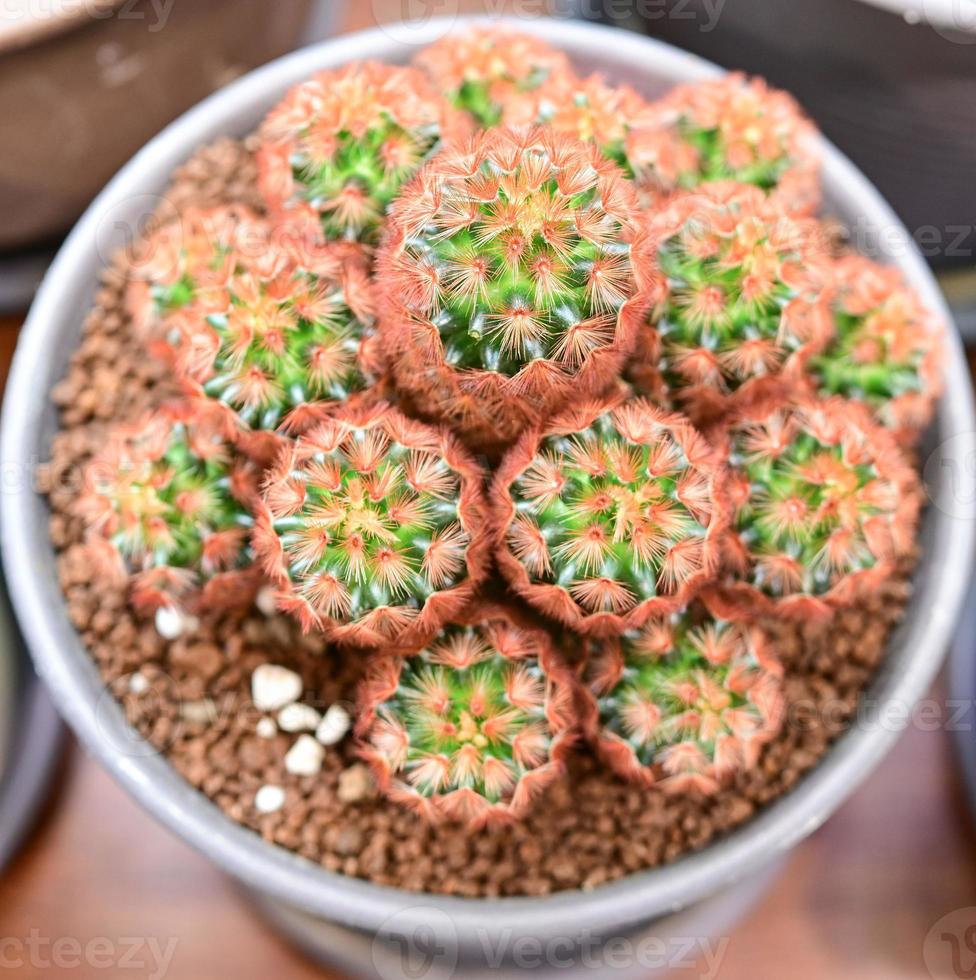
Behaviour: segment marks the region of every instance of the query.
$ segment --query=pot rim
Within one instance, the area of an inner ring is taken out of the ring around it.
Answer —
[[[976,28],[976,13],[963,21],[959,16],[958,0],[862,0],[860,1],[900,16],[910,24],[926,24],[934,28],[963,33],[972,33]]]
[[[225,816],[130,728],[114,699],[104,691],[95,666],[67,617],[48,532],[46,503],[30,484],[33,462],[44,459],[54,421],[49,388],[59,377],[95,288],[94,275],[120,242],[116,218],[145,198],[147,215],[172,170],[200,145],[222,134],[240,135],[292,85],[315,71],[362,57],[403,61],[412,46],[431,43],[453,27],[486,18],[437,18],[421,24],[392,25],[338,38],[287,56],[248,75],[208,99],[169,126],[129,162],[90,207],[64,245],[38,293],[14,356],[0,423],[0,455],[8,483],[0,498],[3,561],[13,603],[37,667],[69,724],[115,778],[161,822],[246,885],[307,912],[353,928],[375,932],[385,926],[403,934],[432,921],[445,922],[461,946],[482,948],[489,942],[624,929],[691,904],[761,869],[817,829],[879,762],[899,734],[892,725],[853,726],[797,787],[729,835],[670,865],[638,872],[589,892],[571,891],[544,898],[469,899],[412,893],[336,874],[272,844]],[[957,499],[945,468],[936,468],[933,498],[946,504],[930,508],[931,531],[922,563],[932,571],[920,581],[912,610],[870,691],[880,705],[912,706],[925,694],[940,665],[965,596],[976,527],[976,501]],[[543,37],[578,60],[678,83],[720,75],[718,67],[657,41],[603,26],[543,19],[518,21],[511,26]],[[951,325],[951,317],[929,271],[904,227],[870,183],[838,150],[824,142],[824,183],[832,206],[878,233],[879,253],[895,260],[931,307]],[[976,458],[976,425],[966,361],[957,334],[947,330],[946,393],[938,409],[939,438],[944,461],[964,474],[966,461]]]

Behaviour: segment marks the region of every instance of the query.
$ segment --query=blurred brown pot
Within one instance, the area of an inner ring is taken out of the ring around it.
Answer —
[[[99,189],[142,144],[187,108],[238,75],[292,49],[299,41],[313,0],[29,0],[21,0],[0,10],[0,219],[0,253],[19,250],[61,235],[70,227]],[[23,18],[11,12],[23,6]]]

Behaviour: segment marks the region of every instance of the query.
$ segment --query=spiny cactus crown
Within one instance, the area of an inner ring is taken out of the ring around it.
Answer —
[[[259,534],[258,549],[271,557],[267,572],[280,579],[286,574],[294,586],[295,610],[310,627],[331,621],[352,622],[383,606],[397,622],[409,620],[432,593],[455,585],[466,576],[465,559],[469,537],[460,520],[461,477],[443,457],[438,434],[382,406],[368,415],[330,418],[301,437],[292,451],[284,454],[269,476],[263,496],[278,544]]]
[[[597,698],[603,729],[625,741],[642,767],[658,768],[670,785],[682,784],[708,791],[716,789],[718,779],[754,765],[760,743],[777,719],[779,696],[775,681],[757,662],[747,638],[739,627],[711,619],[697,626],[687,612],[668,622],[655,622],[638,634],[628,634],[620,640],[622,661],[618,680]]]
[[[369,379],[359,355],[366,328],[350,307],[361,310],[366,306],[367,272],[359,256],[344,254],[343,246],[328,246],[316,255],[317,276],[293,264],[287,257],[273,250],[252,257],[237,255],[225,281],[200,298],[186,311],[174,317],[178,371],[201,386],[205,394],[229,405],[253,429],[275,429],[292,411],[321,400],[343,400],[365,387]]]
[[[250,565],[248,540],[252,519],[246,506],[256,492],[256,477],[246,464],[232,464],[228,445],[207,422],[188,421],[160,412],[138,427],[126,428],[113,434],[102,452],[91,462],[86,474],[86,491],[80,505],[92,530],[108,538],[123,558],[126,568],[133,573],[152,573],[142,578],[144,604],[164,605],[167,591],[175,598],[217,574]]]
[[[627,159],[638,179],[665,192],[696,187],[702,184],[729,180],[752,185],[766,192],[775,192],[780,203],[789,211],[808,214],[818,202],[818,160],[813,127],[788,93],[769,88],[761,79],[749,79],[738,73],[721,79],[680,86],[652,107],[631,130],[625,151]]]
[[[402,196],[393,219],[403,235],[402,253],[396,258],[392,295],[400,296],[414,314],[432,321],[438,329],[449,365],[513,374],[536,359],[551,359],[574,371],[591,352],[614,341],[617,312],[636,290],[629,245],[637,212],[633,196],[623,177],[601,161],[595,148],[543,130],[502,130],[481,134],[471,146],[446,150],[422,172],[418,181]]]
[[[486,627],[448,627],[433,645],[404,662],[395,695],[379,706],[370,741],[392,774],[398,774],[421,795],[430,797],[468,788],[493,804],[510,796],[521,777],[548,761],[553,738],[546,720],[547,680],[518,630],[490,625]]]
[[[589,613],[605,612],[620,613],[657,595],[672,595],[707,565],[704,540],[713,504],[711,472],[704,462],[708,451],[698,433],[640,399],[599,415],[577,433],[546,437],[529,465],[508,490],[515,504],[515,516],[507,531],[509,548],[533,581],[561,586]]]
[[[441,139],[459,135],[465,131],[460,119],[418,70],[367,62],[321,73],[293,89],[284,100],[267,118],[262,131],[265,140],[258,152],[262,189],[273,210],[286,210],[291,218],[320,222],[328,239],[374,240],[391,201]]]
[[[730,460],[733,473],[738,535],[747,553],[749,568],[742,573],[759,589],[775,597],[801,593],[818,596],[829,591],[851,572],[872,567],[881,559],[904,551],[914,528],[903,525],[899,510],[904,492],[885,470],[885,455],[892,451],[879,444],[880,436],[852,423],[840,405],[817,407],[775,410],[767,407],[747,414],[733,427]]]
[[[679,397],[693,398],[696,389],[704,388],[723,393],[735,390],[748,380],[778,372],[793,353],[823,344],[830,330],[824,257],[810,228],[783,215],[751,188],[734,186],[714,195],[690,196],[662,215],[651,234],[656,246],[652,260],[662,298],[654,324],[662,340],[663,366],[667,380]]]
[[[835,263],[837,294],[835,308],[836,337],[822,353],[811,360],[811,371],[820,396],[837,395],[867,403],[885,427],[897,429],[904,425],[921,427],[927,422],[937,385],[936,370],[939,344],[936,325],[916,294],[905,285],[896,269],[887,268],[860,256],[850,255]]]
[[[516,32],[494,28],[477,28],[458,34],[451,34],[421,52],[414,62],[428,74],[439,91],[444,91],[456,106],[470,114],[485,129],[502,122],[506,106],[526,93],[534,92],[548,80],[570,71],[568,59],[562,54],[536,38]]]

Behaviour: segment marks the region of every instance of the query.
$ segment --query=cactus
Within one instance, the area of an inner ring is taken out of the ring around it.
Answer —
[[[486,573],[490,545],[485,532],[481,470],[447,433],[407,419],[398,410],[382,405],[344,409],[308,431],[282,453],[268,476],[258,509],[254,541],[269,576],[280,585],[279,607],[297,616],[305,629],[320,628],[338,641],[363,646],[423,641],[463,604]]]
[[[931,419],[941,386],[941,324],[927,311],[916,294],[905,285],[898,271],[857,255],[848,255],[834,263],[837,291],[834,313],[837,333],[827,348],[808,362],[814,391],[821,396],[839,395],[866,404],[876,419],[903,443],[914,443]]]
[[[462,137],[469,129],[466,118],[443,99],[419,70],[367,62],[320,73],[293,89],[267,117],[260,132],[261,141],[257,152],[261,191],[273,213],[328,239],[351,239],[372,243],[376,238],[390,202],[440,141]]]
[[[335,242],[315,249],[313,255],[290,255],[273,239],[267,249],[254,254],[234,253],[221,283],[194,295],[190,306],[169,316],[167,323],[175,351],[176,372],[195,394],[211,398],[230,410],[235,425],[249,432],[299,432],[320,418],[333,402],[344,402],[362,392],[381,372],[370,334],[372,311],[368,265],[358,248]],[[268,440],[251,440],[260,446]]]
[[[716,438],[727,452],[731,469],[730,490],[734,511],[733,530],[728,537],[728,556],[736,578],[718,590],[723,598],[713,608],[732,619],[763,613],[809,617],[823,616],[873,588],[893,573],[897,560],[910,552],[914,544],[919,505],[919,481],[890,437],[841,399],[824,402],[769,398],[742,411]]]
[[[145,236],[130,265],[126,299],[127,307],[135,328],[142,338],[150,342],[161,339],[168,316],[187,307],[196,299],[214,289],[220,290],[232,270],[237,252],[252,254],[255,247],[262,249],[269,233],[265,222],[247,208],[235,205],[206,209],[192,209],[163,221],[155,230]]]
[[[659,367],[674,399],[699,425],[734,407],[777,378],[794,387],[805,362],[828,342],[833,329],[830,313],[831,275],[820,226],[783,215],[755,189],[744,185],[723,185],[695,195],[686,195],[651,221],[646,263],[655,304],[651,330],[643,335],[644,350],[638,360]]]
[[[537,91],[549,81],[559,76],[571,74],[571,68],[565,55],[532,36],[496,27],[478,27],[455,34],[450,34],[419,53],[414,62],[427,73],[436,89],[446,93],[454,105],[468,113],[480,127],[487,128],[503,122],[506,108],[509,104]]]
[[[380,332],[394,357],[396,386],[433,418],[449,421],[473,445],[510,443],[529,422],[556,410],[572,398],[599,395],[612,381],[640,332],[645,305],[632,262],[638,213],[629,182],[591,146],[544,130],[497,129],[481,134],[468,146],[447,149],[428,164],[399,200],[377,261],[380,290]]]
[[[211,612],[248,604],[261,581],[250,550],[251,509],[257,494],[258,473],[248,463],[234,458],[233,448],[216,418],[187,403],[157,411],[138,425],[120,427],[110,433],[103,448],[86,467],[82,493],[75,507],[85,523],[94,556],[103,563],[115,554],[120,568],[131,577],[133,603],[139,610],[150,611],[166,607],[181,607],[192,611]]]
[[[743,628],[707,616],[699,620],[692,612],[684,611],[672,617],[651,622],[643,630],[596,643],[586,673],[591,698],[586,704],[584,725],[602,759],[620,776],[646,785],[657,784],[665,791],[713,794],[734,775],[756,767],[762,746],[779,730],[784,712],[778,665],[758,659],[754,636]]]
[[[782,211],[796,215],[813,215],[820,203],[819,153],[816,129],[787,93],[769,88],[764,81],[737,73],[715,80],[679,86],[645,112],[630,130],[625,149],[626,158],[644,192],[653,201],[712,182],[729,180],[754,185],[770,196]]]
[[[501,463],[491,491],[500,541],[497,558],[504,576],[517,593],[542,612],[582,632],[615,633],[640,626],[651,615],[670,612],[686,603],[714,575],[728,518],[724,488],[712,449],[684,418],[666,414],[643,399],[623,402],[621,395],[563,413],[542,430],[528,431]]]
[[[361,688],[359,730],[363,752],[388,795],[431,819],[449,818],[477,825],[510,820],[522,814],[540,790],[560,774],[571,739],[573,679],[557,658],[546,632],[517,625],[503,609],[477,605],[440,631],[424,649],[410,657],[379,657]]]

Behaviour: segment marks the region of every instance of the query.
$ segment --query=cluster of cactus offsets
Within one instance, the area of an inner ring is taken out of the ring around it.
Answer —
[[[582,632],[613,633],[640,625],[653,615],[673,611],[685,605],[716,572],[729,513],[714,451],[685,418],[667,414],[647,401],[618,397],[565,412],[543,429],[528,432],[504,460],[496,475],[492,496],[500,536],[499,564],[512,589],[542,612]]]
[[[486,575],[490,550],[482,488],[484,473],[450,434],[404,417],[398,410],[382,405],[342,411],[312,428],[281,455],[268,475],[258,507],[255,541],[267,574],[282,590],[280,605],[297,615],[306,629],[327,628],[336,639],[360,646],[425,639],[463,606]]]
[[[464,616],[445,626],[421,651],[409,657],[380,656],[361,688],[359,730],[366,747],[365,754],[381,784],[391,796],[431,817],[460,819],[476,825],[508,820],[523,813],[540,791],[563,771],[565,754],[574,740],[574,677],[560,660],[546,631],[517,625],[503,608],[474,604]]]
[[[491,127],[504,122],[533,122],[542,120],[528,119],[522,112],[517,120],[509,118],[512,106],[532,97],[550,81],[572,75],[570,64],[565,55],[536,38],[503,28],[484,27],[471,29],[461,36],[449,35],[418,54],[414,62],[427,74],[438,91],[446,92],[453,105],[469,114],[479,127]]]
[[[113,433],[88,469],[78,512],[88,523],[92,558],[129,586],[138,609],[236,612],[258,592],[364,666],[357,745],[391,796],[422,815],[485,824],[518,818],[553,778],[574,774],[567,755],[583,741],[618,775],[652,791],[713,793],[756,762],[783,715],[776,619],[824,620],[897,574],[914,548],[920,484],[907,455],[932,416],[940,388],[940,325],[896,272],[841,250],[814,213],[821,196],[816,132],[789,97],[739,75],[678,88],[658,101],[597,76],[583,77],[541,39],[481,25],[443,38],[407,68],[362,62],[322,73],[292,90],[253,137],[264,207],[226,206],[169,217],[145,241],[132,263],[127,306],[140,341],[183,383],[183,403]]]
[[[120,577],[131,575],[132,601],[137,608],[151,612],[164,607],[215,610],[249,605],[261,580],[250,547],[251,516],[258,489],[258,472],[248,461],[236,457],[219,418],[183,409],[161,409],[137,425],[118,428],[108,435],[105,445],[86,470],[83,490],[75,506],[89,528],[89,546],[93,557],[114,566]]]
[[[674,401],[701,424],[741,404],[774,381],[794,388],[807,360],[826,345],[833,332],[830,303],[833,289],[827,253],[820,227],[807,219],[796,220],[777,211],[757,189],[746,185],[724,184],[700,193],[688,194],[651,219],[648,248],[654,303],[649,330],[643,337],[645,374],[660,374]],[[637,373],[639,386],[648,385]]]
[[[762,663],[755,650],[759,640],[742,627],[708,617],[696,617],[686,613],[651,622],[641,630],[595,643],[587,670],[586,724],[598,753],[618,775],[648,785],[656,783],[671,793],[693,789],[706,794],[714,793],[729,776],[755,765],[763,745],[778,731],[784,711],[778,664]]]
[[[876,419],[902,442],[914,443],[931,420],[941,387],[941,350],[938,340],[939,324],[913,291],[906,287],[898,271],[861,256],[850,255],[837,260],[834,269],[836,288],[834,312],[836,331],[831,343],[808,363],[816,394],[824,397],[836,395],[866,404]]]
[[[258,153],[262,190],[271,211],[291,222],[323,231],[327,239],[347,239],[374,242],[390,205],[400,189],[442,140],[458,139],[470,130],[467,119],[440,96],[420,70],[367,62],[321,73],[294,88],[269,115],[262,126],[263,141]]]
[[[651,107],[630,130],[625,151],[626,159],[644,193],[657,200],[700,186],[727,180],[753,185],[763,190],[786,214],[813,215],[820,203],[819,155],[817,130],[787,93],[769,88],[763,80],[734,73],[720,79],[679,86]]]
[[[841,400],[791,402],[772,397],[747,409],[724,426],[716,441],[725,443],[730,469],[729,487],[735,513],[727,560],[735,575],[719,589],[729,617],[742,620],[763,611],[805,617],[829,615],[833,606],[849,604],[858,594],[875,588],[890,576],[896,562],[913,550],[920,498],[917,476],[889,436]]]
[[[399,198],[377,260],[381,290],[380,330],[393,352],[397,384],[429,418],[450,422],[463,436],[479,447],[510,443],[525,427],[577,398],[599,394],[613,382],[636,343],[646,306],[634,261],[638,211],[632,188],[620,172],[603,161],[595,147],[544,129],[499,129],[487,131],[468,143],[449,148],[431,161]]]

